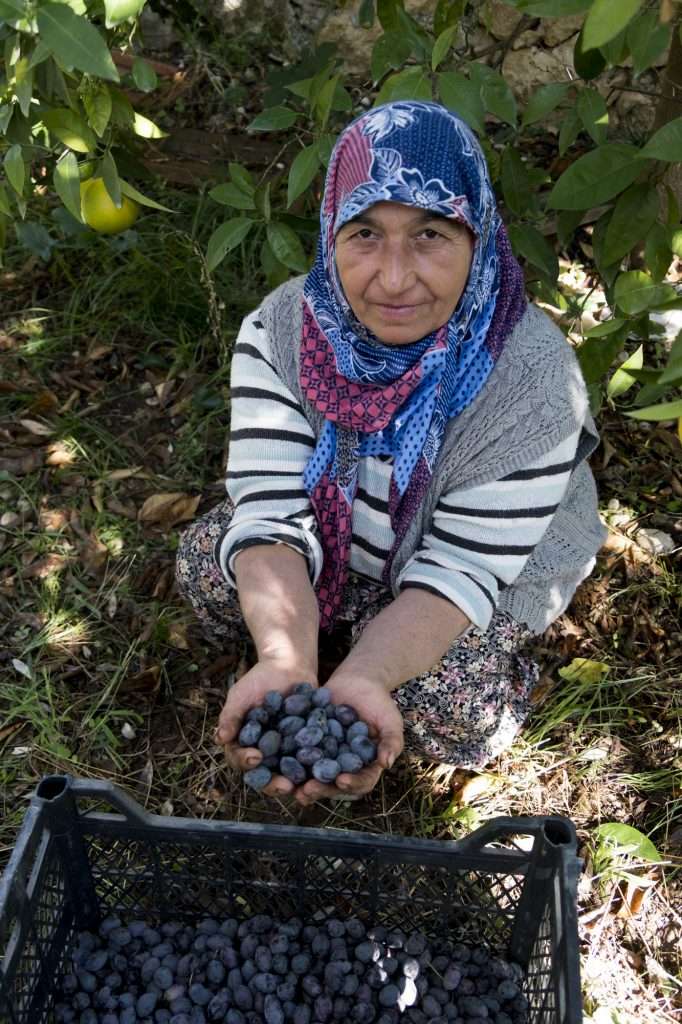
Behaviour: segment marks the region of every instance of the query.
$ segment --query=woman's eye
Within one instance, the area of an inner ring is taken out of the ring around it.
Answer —
[[[420,237],[424,238],[428,240],[434,240],[439,239],[443,236],[439,232],[434,229],[430,228],[426,228],[421,232]]]
[[[362,228],[356,232],[355,237],[362,240],[368,240],[373,236],[373,232],[368,228]]]

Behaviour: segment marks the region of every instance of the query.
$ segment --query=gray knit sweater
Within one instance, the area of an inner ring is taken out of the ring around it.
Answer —
[[[497,607],[539,634],[567,607],[578,584],[589,574],[606,533],[598,516],[596,488],[586,459],[598,445],[598,435],[589,410],[584,383],[573,351],[558,328],[538,308],[530,306],[511,334],[489,379],[475,400],[448,425],[431,484],[397,553],[392,568],[392,585],[428,530],[440,496],[455,488],[474,487],[522,470],[578,429],[582,428],[574,469],[565,495],[546,530],[515,582],[502,590]],[[285,283],[268,296],[261,307],[261,315],[270,340],[271,354],[278,374],[298,400],[317,437],[323,426],[323,415],[303,396],[299,381],[299,345],[294,342],[301,336],[303,276]]]

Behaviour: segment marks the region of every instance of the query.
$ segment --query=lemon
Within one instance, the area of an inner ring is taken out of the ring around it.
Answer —
[[[123,231],[131,227],[137,218],[139,211],[138,204],[126,196],[122,196],[122,207],[117,207],[109,195],[102,178],[91,178],[81,183],[80,187],[82,216],[86,224],[98,233],[107,234],[115,234]]]

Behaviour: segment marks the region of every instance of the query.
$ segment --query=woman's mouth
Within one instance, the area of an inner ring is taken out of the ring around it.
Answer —
[[[417,304],[387,304],[377,303],[376,305],[384,319],[389,320],[398,320],[407,319],[414,315],[415,311],[419,308]]]

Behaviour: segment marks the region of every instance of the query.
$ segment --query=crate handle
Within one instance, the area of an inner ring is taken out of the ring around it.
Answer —
[[[60,800],[68,793],[77,800],[90,798],[104,801],[108,803],[125,817],[128,822],[147,827],[151,825],[155,816],[149,814],[134,800],[112,783],[104,781],[81,780],[65,774],[46,776],[42,779],[35,792],[35,797],[48,803],[53,803]]]

